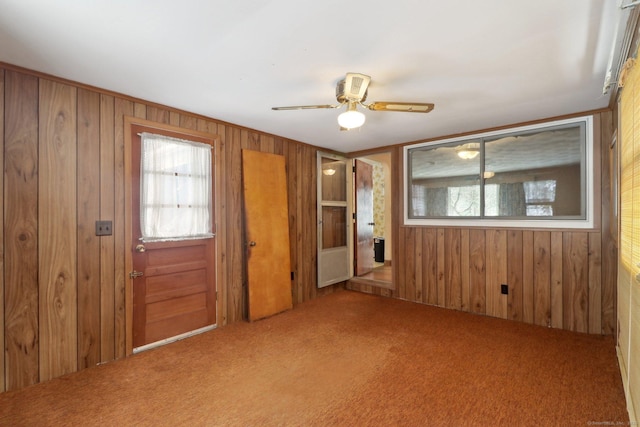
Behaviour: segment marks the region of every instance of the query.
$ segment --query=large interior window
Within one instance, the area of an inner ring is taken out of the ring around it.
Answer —
[[[413,145],[405,148],[406,183],[405,188],[405,223],[410,224],[471,225],[589,228],[593,226],[592,203],[593,184],[592,129],[590,117],[586,117],[503,131]]]

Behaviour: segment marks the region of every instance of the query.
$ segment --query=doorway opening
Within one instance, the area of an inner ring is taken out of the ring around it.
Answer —
[[[392,249],[391,158],[391,153],[385,152],[359,157],[353,160],[354,164],[353,206],[354,228],[354,279],[366,281],[372,285],[393,289],[392,270]]]

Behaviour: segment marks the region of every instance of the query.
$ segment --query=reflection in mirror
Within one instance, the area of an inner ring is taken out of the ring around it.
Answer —
[[[463,141],[455,144],[429,147],[411,151],[410,163],[411,175],[411,189],[410,210],[413,217],[455,217],[460,216],[471,217],[480,215],[480,145],[479,141]]]
[[[329,201],[346,201],[346,188],[344,184],[346,177],[346,165],[344,161],[324,157],[321,159],[322,175],[322,200]]]
[[[586,219],[586,125],[584,121],[577,121],[572,123],[518,132],[505,133],[501,135],[443,143],[431,143],[408,149],[408,173],[410,196],[407,201],[409,218],[439,218],[458,217],[530,219]]]

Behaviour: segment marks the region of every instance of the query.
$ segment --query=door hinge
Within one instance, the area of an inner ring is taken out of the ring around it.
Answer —
[[[144,273],[143,272],[135,271],[135,270],[131,272],[130,271],[129,276],[132,280],[133,279],[140,277],[142,277]]]

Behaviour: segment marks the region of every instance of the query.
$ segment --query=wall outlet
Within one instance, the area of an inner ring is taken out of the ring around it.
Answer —
[[[105,236],[112,235],[112,221],[96,221],[95,226],[95,232],[96,236]]]
[[[508,295],[508,285],[506,284],[501,284],[501,294],[506,295]]]

